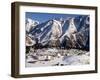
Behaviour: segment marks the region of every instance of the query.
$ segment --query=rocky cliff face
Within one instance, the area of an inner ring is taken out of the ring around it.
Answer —
[[[50,20],[40,24],[38,24],[33,27],[32,26],[31,24],[29,27],[32,27],[27,35],[31,35],[32,40],[36,40],[37,43],[35,43],[42,46],[42,47],[46,46],[47,47],[53,47],[68,48],[77,48],[89,50],[89,25],[90,27],[89,20],[89,16],[76,16],[78,17],[73,17],[69,18],[62,20],[64,19],[56,19]],[[27,25],[26,26],[27,28]]]
[[[63,35],[62,39],[62,43],[65,47],[74,48],[78,48],[85,49],[89,50],[89,16],[85,16],[87,17],[80,17],[80,19],[79,19],[76,17],[73,22],[71,19],[67,32]]]

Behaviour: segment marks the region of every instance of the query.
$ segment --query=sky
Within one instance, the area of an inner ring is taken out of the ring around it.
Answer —
[[[68,14],[62,14],[48,13],[42,13],[30,12],[26,12],[25,16],[27,20],[27,18],[29,18],[40,22],[40,23],[50,20],[57,18],[67,19],[65,18],[69,17],[73,17],[78,16],[80,15]]]

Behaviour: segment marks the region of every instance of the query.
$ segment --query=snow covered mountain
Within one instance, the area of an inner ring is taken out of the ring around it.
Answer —
[[[68,28],[65,33],[62,37],[62,41],[61,39],[62,43],[62,46],[70,48],[79,48],[89,50],[89,16],[77,16],[79,17],[75,17],[73,20],[72,17],[70,21],[69,19],[69,24]]]
[[[26,31],[29,32],[30,30],[31,29],[35,27],[35,26],[39,24],[39,22],[31,19],[29,18],[27,18],[26,21],[25,28],[26,26]]]
[[[29,29],[31,30],[27,30],[29,31],[29,35],[31,34],[34,41],[34,37],[37,43],[38,44],[42,46],[56,47],[67,48],[74,48],[89,49],[89,24],[90,26],[89,21],[89,16],[78,16],[76,17],[72,17],[65,19],[55,19],[49,20],[43,23],[34,25],[32,21],[31,27],[32,26],[36,26]],[[28,26],[30,26],[29,23]],[[30,22],[31,24],[31,21]]]

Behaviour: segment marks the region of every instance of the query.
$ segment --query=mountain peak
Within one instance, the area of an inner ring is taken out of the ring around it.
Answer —
[[[26,31],[29,32],[31,28],[32,28],[39,24],[39,21],[34,20],[29,18],[27,18],[26,21]]]
[[[76,33],[74,32],[78,32],[77,31],[74,21],[74,18],[71,18],[69,21],[69,25],[68,32],[71,34]]]

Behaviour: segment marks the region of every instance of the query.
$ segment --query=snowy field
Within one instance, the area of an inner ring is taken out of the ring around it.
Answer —
[[[34,67],[49,66],[59,66],[74,65],[85,65],[90,63],[90,55],[89,51],[80,50],[76,49],[64,49],[50,48],[44,48],[40,49],[35,49],[37,50],[31,49],[29,53],[26,54],[26,62],[25,66],[28,67]]]

